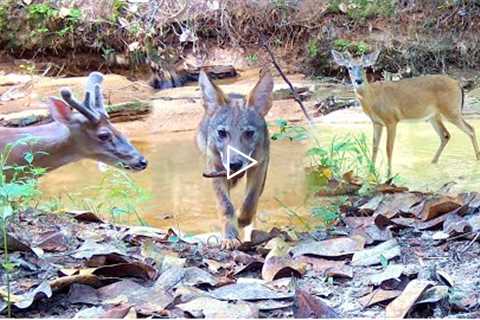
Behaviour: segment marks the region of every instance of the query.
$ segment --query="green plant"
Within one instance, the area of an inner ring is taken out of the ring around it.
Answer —
[[[308,43],[307,44],[307,48],[308,56],[311,58],[315,58],[319,54],[320,50],[316,39],[309,39]]]
[[[348,199],[345,197],[339,197],[332,200],[322,201],[324,203],[317,203],[312,205],[311,212],[313,216],[319,219],[323,226],[327,227],[331,226],[339,219],[340,215],[340,206],[344,204]]]
[[[247,55],[246,58],[247,62],[251,64],[255,64],[258,60],[258,58],[256,54],[249,54],[251,55]]]
[[[147,224],[143,219],[140,211],[139,206],[150,199],[151,195],[135,182],[126,171],[117,168],[109,167],[98,184],[95,186],[87,188],[78,193],[68,195],[70,200],[75,206],[89,210],[101,216],[108,215],[113,222],[121,222],[123,218],[135,217],[138,223],[145,225]]]
[[[271,135],[271,139],[275,141],[279,140],[300,141],[306,140],[309,136],[307,129],[302,126],[291,125],[284,119],[278,119],[274,121],[276,131]]]
[[[384,177],[377,169],[371,158],[366,135],[362,134],[358,136],[347,135],[343,137],[334,137],[328,145],[324,145],[319,142],[312,131],[302,126],[289,124],[286,120],[282,119],[275,120],[274,132],[271,136],[272,140],[279,140],[300,141],[312,138],[312,146],[305,152],[308,160],[306,179],[308,189],[311,193],[315,193],[325,186],[333,179],[338,181],[342,181],[345,174],[351,171],[353,176],[357,176],[361,178],[363,184],[360,190],[363,195],[369,193],[375,185],[379,184]]]
[[[351,19],[359,21],[363,21],[368,18],[375,17],[388,17],[393,15],[395,11],[397,0],[329,0],[329,9],[331,12],[338,13],[342,12],[347,14]]]
[[[30,136],[26,136],[13,143],[7,144],[0,156],[0,229],[2,230],[3,250],[3,260],[1,266],[5,273],[7,292],[7,296],[8,316],[11,317],[10,275],[14,271],[15,265],[10,261],[8,251],[8,224],[11,217],[16,213],[27,207],[34,200],[41,194],[38,188],[38,177],[46,171],[41,168],[34,167],[33,162],[35,154],[32,152],[24,152],[25,165],[13,165],[6,163],[11,153],[15,148],[28,146],[36,140]]]
[[[350,51],[355,54],[358,55],[362,55],[368,52],[369,51],[369,47],[366,43],[362,41],[356,42],[345,39],[336,39],[333,44],[333,45],[336,50],[343,51]]]

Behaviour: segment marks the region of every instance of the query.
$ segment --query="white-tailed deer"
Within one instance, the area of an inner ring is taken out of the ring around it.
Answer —
[[[388,175],[391,176],[392,155],[397,125],[402,120],[429,120],[440,139],[440,145],[431,162],[436,163],[450,138],[450,134],[442,122],[443,118],[456,126],[470,137],[478,161],[479,157],[479,149],[474,129],[463,118],[462,112],[464,101],[464,93],[459,82],[445,75],[430,75],[396,81],[388,81],[368,83],[364,68],[372,66],[376,63],[379,53],[378,51],[365,55],[358,59],[354,59],[348,52],[342,53],[332,50],[332,54],[336,63],[347,68],[353,85],[356,97],[359,101],[363,110],[370,118],[373,123],[373,142],[372,161],[375,162],[382,133],[383,127],[387,128],[387,140],[386,147],[388,162]]]
[[[49,170],[53,170],[68,163],[85,158],[96,160],[112,165],[119,165],[125,169],[142,170],[147,167],[147,161],[127,139],[111,124],[105,111],[101,89],[101,84],[104,76],[98,72],[94,72],[89,75],[87,82],[84,101],[81,103],[74,98],[69,88],[60,89],[63,100],[53,97],[48,98],[49,110],[54,121],[44,125],[22,128],[0,128],[0,150],[5,150],[6,144],[12,144],[25,137],[32,137],[32,143],[25,145],[17,145],[10,153],[7,162],[9,164],[23,165],[27,163],[24,158],[25,152],[32,152],[34,156],[33,165]],[[78,111],[73,113],[72,108]]]

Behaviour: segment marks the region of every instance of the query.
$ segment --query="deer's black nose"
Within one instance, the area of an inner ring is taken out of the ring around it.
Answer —
[[[235,172],[240,170],[243,166],[243,162],[241,161],[236,161],[234,162],[230,162],[229,166],[231,171]]]
[[[357,85],[360,85],[364,82],[360,79],[359,79],[355,80],[355,81]]]

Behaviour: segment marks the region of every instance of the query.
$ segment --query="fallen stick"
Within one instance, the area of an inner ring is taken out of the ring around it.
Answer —
[[[294,100],[298,103],[310,125],[312,125],[312,119],[308,113],[292,83],[290,82],[277,62],[273,53],[268,45],[266,40],[262,38],[261,42],[261,46],[265,48],[266,52],[268,53],[271,58],[273,64],[285,82],[286,82],[290,89],[293,95]]]

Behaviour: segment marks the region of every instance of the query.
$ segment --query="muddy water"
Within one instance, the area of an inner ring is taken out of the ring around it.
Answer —
[[[151,225],[159,227],[175,226],[185,232],[208,232],[218,230],[215,209],[215,200],[209,180],[201,177],[205,162],[194,145],[194,132],[185,132],[154,134],[146,134],[136,129],[137,134],[130,132],[133,141],[150,161],[150,166],[146,171],[132,175],[134,180],[153,195],[153,199],[141,207],[145,219]],[[403,123],[399,126],[394,155],[394,172],[399,174],[403,183],[413,188],[424,190],[436,190],[447,182],[454,181],[456,190],[480,190],[480,162],[474,160],[472,146],[464,133],[446,124],[453,136],[437,165],[432,165],[430,161],[438,145],[438,138],[429,123]],[[292,225],[303,227],[305,222],[311,225],[314,223],[303,206],[305,197],[303,158],[307,145],[296,142],[272,142],[271,164],[264,194],[259,205],[258,226],[264,228],[279,225]],[[100,174],[94,162],[85,160],[65,167],[51,173],[42,179],[42,187],[47,196],[82,190],[89,185],[98,182]],[[370,141],[371,129],[369,122],[353,124],[319,124],[319,140],[327,145],[334,136],[365,133]],[[244,185],[240,185],[232,192],[237,206],[241,201]],[[295,210],[307,220],[302,221],[284,209],[284,205]],[[469,120],[476,128],[480,128],[480,120]],[[380,164],[386,163],[384,152],[380,157]]]

